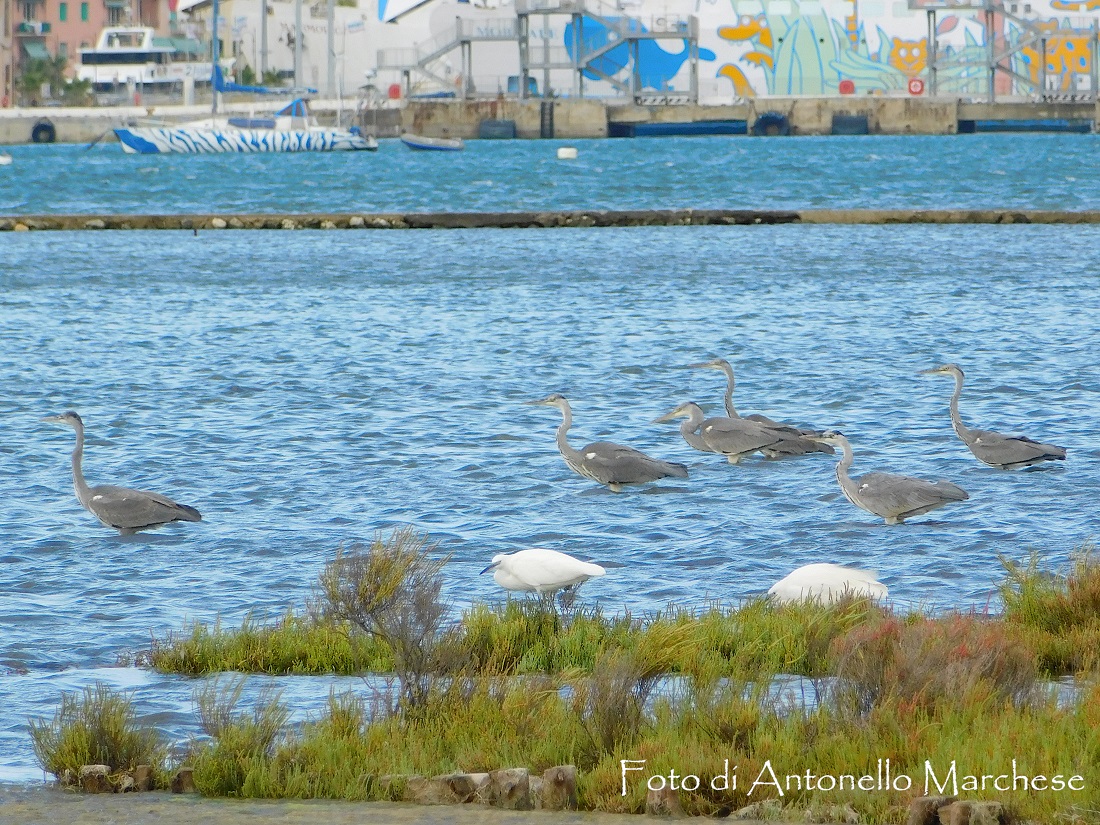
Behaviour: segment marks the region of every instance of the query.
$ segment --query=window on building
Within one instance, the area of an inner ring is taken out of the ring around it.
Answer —
[[[58,55],[62,58],[68,60],[68,45],[64,42],[60,42],[58,48]]]
[[[107,23],[110,26],[120,26],[124,21],[124,13],[125,9],[121,7],[116,7],[112,6],[107,9],[108,14]]]
[[[59,22],[67,22],[67,2],[61,2],[59,6]]]
[[[89,2],[81,2],[81,21],[87,22],[89,18]]]
[[[37,8],[37,4],[36,0],[24,0],[22,5],[23,9],[23,19],[26,21],[35,21],[37,18],[36,14]]]

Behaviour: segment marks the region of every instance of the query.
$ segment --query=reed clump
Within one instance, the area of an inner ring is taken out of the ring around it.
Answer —
[[[99,682],[79,692],[63,692],[53,719],[31,719],[29,726],[35,756],[44,770],[59,777],[69,772],[75,776],[84,765],[106,765],[112,773],[131,771],[139,765],[150,765],[161,778],[167,751],[156,728],[139,723],[130,696]]]
[[[146,658],[154,669],[162,672],[196,676],[226,672],[309,675],[372,672],[389,672],[393,666],[392,653],[384,642],[367,635],[352,633],[345,623],[317,620],[309,614],[288,612],[275,621],[266,624],[247,616],[239,628],[226,629],[217,621],[212,626],[195,623],[180,633],[172,633],[162,640],[155,640]]]
[[[1043,568],[1040,557],[1034,552],[1024,565],[999,557],[1007,575],[999,587],[1004,606],[1004,620],[1022,631],[1029,645],[1036,653],[1040,669],[1048,675],[1099,671],[1100,667],[1100,561],[1097,557],[1095,545],[1089,541],[1073,552],[1068,573],[1060,574]]]

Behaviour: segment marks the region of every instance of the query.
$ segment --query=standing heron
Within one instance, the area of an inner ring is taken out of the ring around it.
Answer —
[[[757,422],[785,435],[784,441],[764,453],[771,458],[802,455],[813,452],[835,453],[829,444],[814,441],[811,437],[821,435],[821,431],[817,430],[800,428],[778,422],[759,413],[742,417],[746,420]],[[735,378],[733,368],[727,360],[719,358],[706,362],[687,365],[691,368],[716,370],[723,372],[728,380],[724,400],[727,416],[732,419],[742,419],[733,403],[733,393],[735,386]]]
[[[919,374],[930,375],[949,375],[954,377],[955,389],[950,401],[950,417],[956,434],[978,460],[990,466],[1000,469],[1018,469],[1048,461],[1066,459],[1066,448],[1039,442],[1023,436],[1010,436],[992,431],[967,428],[962,421],[957,407],[964,382],[964,373],[957,364],[949,363],[938,367],[922,370]]]
[[[578,474],[608,486],[613,492],[621,492],[623,485],[652,482],[665,477],[687,478],[688,474],[687,468],[682,464],[655,459],[633,448],[605,441],[592,442],[579,451],[569,445],[566,435],[572,424],[572,415],[569,403],[562,395],[556,393],[536,401],[525,402],[532,405],[552,406],[558,408],[564,419],[557,429],[556,442],[559,450],[567,465]]]
[[[757,422],[738,418],[714,417],[705,419],[702,409],[695,402],[686,402],[665,415],[654,420],[654,423],[667,423],[679,418],[686,419],[680,426],[681,435],[690,446],[701,451],[718,453],[725,456],[731,464],[737,464],[744,457],[754,452],[766,450],[785,441],[783,435]]]
[[[833,604],[847,597],[883,600],[888,596],[888,588],[876,579],[876,573],[829,563],[814,563],[797,568],[770,588],[767,594],[780,604],[785,604],[815,601],[825,605]]]
[[[958,486],[943,480],[932,482],[912,477],[880,472],[867,473],[857,479],[850,478],[848,471],[853,462],[853,454],[850,443],[842,433],[829,430],[816,437],[841,448],[842,457],[836,468],[836,476],[843,493],[850,502],[860,508],[884,518],[887,525],[901,524],[906,519],[926,513],[950,503],[969,499],[969,495]]]
[[[84,441],[84,427],[81,417],[73,410],[62,414],[45,417],[44,421],[71,427],[76,431],[76,445],[72,453],[72,467],[74,487],[77,499],[83,507],[94,515],[105,525],[118,530],[121,535],[129,535],[141,530],[154,528],[175,521],[201,522],[201,515],[195,508],[179,504],[160,494],[110,485],[100,485],[90,488],[84,478],[81,465]]]

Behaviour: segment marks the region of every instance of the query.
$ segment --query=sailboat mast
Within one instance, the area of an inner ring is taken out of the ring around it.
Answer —
[[[212,62],[211,84],[212,92],[212,115],[217,113],[218,89],[217,76],[219,64],[219,43],[218,30],[219,8],[219,0],[212,0],[212,33],[211,40]]]

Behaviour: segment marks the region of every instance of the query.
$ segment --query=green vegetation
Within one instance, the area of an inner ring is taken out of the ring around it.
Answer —
[[[107,765],[113,772],[130,771],[138,765],[150,765],[156,770],[163,766],[166,750],[154,728],[138,725],[130,698],[100,683],[79,693],[62,693],[61,703],[52,720],[32,719],[29,724],[35,754],[43,769],[60,777],[67,771],[77,774],[83,765]]]
[[[943,783],[953,762],[962,798],[1000,800],[1018,818],[1044,822],[1100,822],[1100,684],[1096,680],[1100,632],[1100,568],[1086,546],[1065,577],[1044,573],[1036,559],[1022,566],[1006,562],[1003,616],[898,614],[864,600],[780,607],[757,599],[733,608],[711,607],[698,613],[670,610],[642,618],[604,615],[597,609],[559,614],[546,601],[510,600],[502,605],[472,607],[453,626],[445,623],[436,550],[410,531],[339,553],[320,576],[316,604],[265,627],[248,620],[239,631],[193,626],[186,635],[157,644],[151,658],[156,667],[192,673],[262,669],[276,673],[380,672],[394,675],[392,695],[378,688],[373,696],[332,695],[322,716],[292,731],[286,728],[287,710],[276,694],[264,694],[250,711],[239,708],[242,682],[214,683],[195,699],[206,738],[194,742],[188,758],[199,791],[220,797],[392,799],[402,796],[400,776],[476,772],[521,765],[537,772],[558,764],[577,765],[580,807],[615,812],[643,811],[648,777],[676,771],[701,777],[700,789],[679,793],[687,813],[708,815],[762,801],[795,819],[808,809],[823,817],[843,817],[849,805],[864,822],[905,822],[909,800],[938,789],[926,786],[929,769]],[[968,776],[1013,774],[1013,759],[1021,776],[1082,776],[1083,790],[976,789],[966,786]],[[911,785],[858,790],[851,784],[863,776],[877,777],[880,761],[890,759],[891,775],[911,777]],[[1084,677],[1059,693],[1042,679],[1069,673]],[[76,764],[47,758],[38,743],[46,726],[38,724],[35,747],[48,771]],[[836,790],[805,778],[807,771],[819,777],[854,777]],[[623,796],[622,760],[644,760],[642,771],[630,776]],[[712,790],[709,782],[729,765],[738,783]],[[75,719],[70,696],[53,727],[61,732]],[[805,676],[793,698],[778,688],[794,674]]]
[[[16,89],[24,106],[45,103],[41,93],[48,86],[50,96],[58,99],[66,106],[85,106],[90,102],[92,86],[90,81],[66,78],[67,59],[59,55],[48,59],[38,58],[26,60],[16,81]]]

